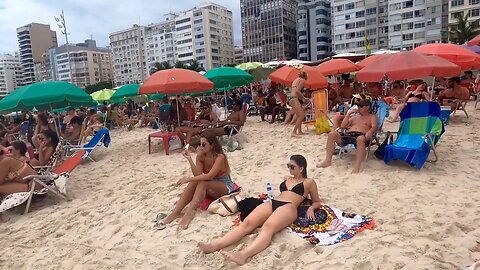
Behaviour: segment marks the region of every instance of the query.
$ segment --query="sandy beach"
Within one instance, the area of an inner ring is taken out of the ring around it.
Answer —
[[[253,196],[265,191],[265,182],[271,182],[276,194],[283,175],[288,173],[285,166],[291,154],[303,154],[309,162],[308,175],[317,181],[321,200],[342,210],[369,215],[375,218],[376,228],[359,233],[351,240],[328,247],[315,247],[296,235],[285,230],[275,236],[271,245],[241,269],[455,269],[472,263],[470,250],[480,238],[480,150],[480,116],[471,102],[468,107],[470,113],[469,126],[462,112],[452,117],[438,146],[439,161],[435,164],[427,163],[421,171],[396,163],[388,166],[372,156],[365,165],[362,173],[355,175],[350,174],[355,155],[347,154],[341,160],[334,158],[332,167],[318,170],[314,165],[324,158],[326,135],[314,135],[313,128],[308,129],[311,135],[290,139],[291,126],[261,123],[258,117],[249,117],[243,132],[248,139],[243,150],[228,153],[233,179],[242,186],[244,195]],[[6,224],[0,224],[1,269],[238,269],[233,264],[225,261],[219,253],[204,255],[197,249],[197,242],[209,240],[229,229],[235,216],[223,217],[199,211],[188,230],[177,233],[176,222],[162,231],[154,230],[152,221],[157,213],[170,211],[182,189],[172,186],[180,177],[190,175],[189,165],[178,152],[166,157],[159,140],[154,142],[152,155],[147,154],[147,135],[153,129],[138,128],[129,132],[125,129],[113,130],[111,147],[99,149],[92,155],[97,162],[84,161],[71,175],[67,188],[71,202],[56,200],[52,196],[34,203],[30,213],[22,216],[23,207],[5,214]],[[253,238],[254,234],[229,249],[241,248]],[[384,130],[396,131],[399,123],[386,123]]]

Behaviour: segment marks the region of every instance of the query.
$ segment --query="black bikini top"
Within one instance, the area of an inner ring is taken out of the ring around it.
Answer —
[[[423,94],[416,94],[416,95],[412,93],[410,93],[407,97],[407,99],[414,97],[418,99],[424,99],[424,98]]]
[[[286,180],[284,180],[280,185],[279,189],[280,189],[281,192],[286,191],[290,191],[295,193],[303,197],[304,197],[304,186],[303,182],[297,184],[290,190],[288,190],[286,184]]]

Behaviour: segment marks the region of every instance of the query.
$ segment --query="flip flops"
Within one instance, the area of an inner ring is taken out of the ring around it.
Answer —
[[[167,217],[168,216],[164,213],[159,213],[154,220],[153,219],[154,224],[153,228],[159,230],[163,230],[167,227],[166,226],[163,222],[163,219]]]

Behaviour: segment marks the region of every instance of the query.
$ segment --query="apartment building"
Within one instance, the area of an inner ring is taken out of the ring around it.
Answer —
[[[299,60],[312,61],[320,60],[328,56],[332,50],[331,45],[332,41],[331,36],[331,5],[329,0],[298,0],[298,13],[297,32],[298,38],[297,47]]]
[[[448,2],[448,24],[456,24],[457,18],[460,16],[464,16],[469,14],[469,18],[468,21],[471,22],[480,19],[480,0],[453,0]]]
[[[389,0],[344,1],[334,0],[332,2],[333,10],[332,14],[333,28],[333,50],[337,53],[347,52],[360,53],[365,53],[367,38],[372,50],[384,49],[403,50],[407,50],[412,49],[426,43],[435,43],[446,41],[445,31],[447,26],[447,9],[445,1],[441,0]]]
[[[42,56],[52,47],[57,47],[57,39],[56,32],[51,30],[49,25],[36,23],[32,23],[16,29],[19,48],[19,54],[23,72],[23,77],[19,85],[27,85],[38,81],[39,66],[42,60]]]
[[[0,54],[0,97],[4,96],[11,92],[18,87],[22,80],[22,75],[23,71],[20,58],[17,54],[15,56],[8,54]]]
[[[256,61],[265,63],[274,59],[291,59],[297,57],[297,0],[240,0],[242,31],[244,62]]]
[[[167,62],[171,65],[180,62],[187,64],[195,60],[206,70],[234,63],[234,57],[232,12],[225,7],[209,2],[186,11],[166,14],[165,21],[144,26],[135,25],[131,28],[110,34],[110,42],[113,52],[114,80],[116,86],[137,82],[143,82],[149,76],[149,72],[157,62]]]
[[[59,47],[52,48],[44,56],[41,65],[41,72],[42,80],[47,80],[66,81],[71,82],[81,88],[104,81],[113,81],[112,56],[112,51],[108,48],[96,47],[96,40],[85,40],[85,43],[69,44],[67,49],[67,45],[63,45]],[[68,53],[70,56],[70,64],[68,58]]]
[[[243,63],[243,47],[239,46],[235,46],[234,51],[235,58],[234,60],[235,64],[239,64]]]
[[[121,86],[126,84],[143,82],[148,76],[148,72],[146,60],[145,35],[145,27],[134,24],[131,28],[130,28],[109,34],[110,44],[113,55],[112,59],[113,65],[113,73],[115,86]]]

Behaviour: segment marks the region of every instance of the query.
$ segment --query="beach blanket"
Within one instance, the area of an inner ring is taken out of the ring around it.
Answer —
[[[373,230],[375,225],[373,218],[357,214],[350,214],[330,206],[326,205],[322,205],[320,209],[315,210],[315,221],[305,218],[307,207],[300,207],[298,211],[298,218],[288,229],[313,244],[323,246],[336,244],[350,239],[358,233],[366,229]]]

